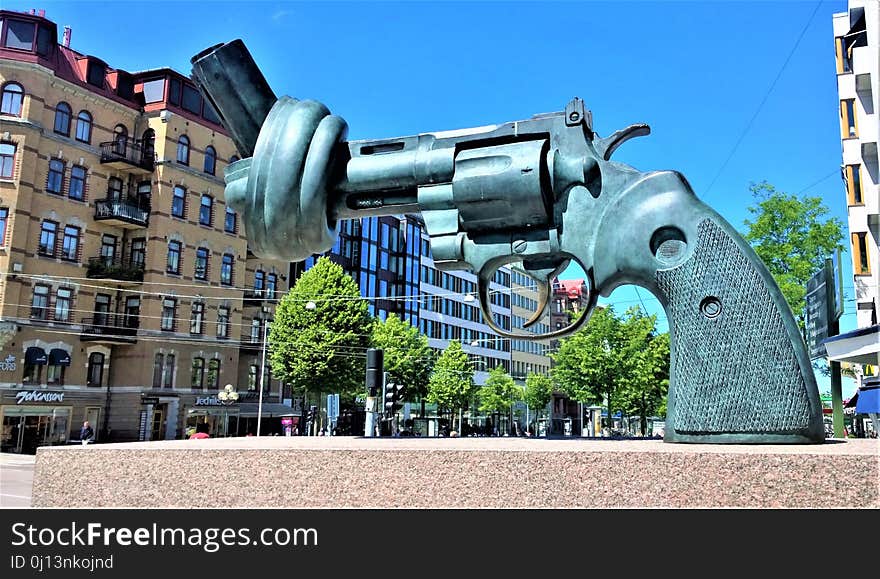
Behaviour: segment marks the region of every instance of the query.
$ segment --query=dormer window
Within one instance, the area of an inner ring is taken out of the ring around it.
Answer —
[[[104,86],[105,68],[104,64],[93,60],[89,60],[87,68],[87,82],[92,85],[101,88]]]
[[[130,100],[134,97],[134,83],[133,79],[130,75],[119,72],[117,75],[117,84],[116,89],[117,95],[125,99]]]
[[[29,51],[33,51],[35,31],[34,22],[10,19],[6,24],[6,36],[5,47],[10,48]]]

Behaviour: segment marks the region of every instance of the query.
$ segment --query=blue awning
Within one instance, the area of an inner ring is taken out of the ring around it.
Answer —
[[[39,347],[28,347],[25,354],[25,363],[28,365],[46,365],[48,360],[45,350]]]
[[[858,391],[858,399],[856,405],[856,413],[861,414],[865,414],[880,413],[880,386],[866,389],[863,388]]]
[[[49,365],[53,365],[70,366],[71,362],[70,356],[68,352],[62,349],[58,348],[54,348],[50,350],[49,357]]]

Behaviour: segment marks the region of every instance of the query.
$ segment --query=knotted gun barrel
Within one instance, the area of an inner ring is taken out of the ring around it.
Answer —
[[[758,443],[811,443],[825,440],[816,382],[799,329],[775,281],[747,242],[717,213],[699,200],[682,174],[672,171],[641,172],[610,157],[625,140],[649,133],[647,125],[634,125],[603,138],[594,132],[592,116],[579,98],[569,102],[564,110],[497,125],[389,139],[346,142],[347,124],[318,102],[285,97],[276,98],[240,40],[210,48],[193,58],[194,76],[246,158],[226,167],[226,201],[242,215],[252,250],[258,255],[296,261],[331,248],[336,238],[338,219],[421,212],[437,268],[468,269],[476,272],[483,319],[497,334],[522,339],[539,339],[571,333],[587,320],[599,294],[606,296],[622,284],[637,284],[651,291],[664,306],[670,325],[671,365],[665,441],[673,442]],[[591,290],[586,314],[573,326],[544,335],[512,333],[496,326],[489,305],[489,283],[497,268],[515,261],[537,282],[542,303],[529,324],[539,320],[548,303],[550,282],[572,259],[585,270]]]

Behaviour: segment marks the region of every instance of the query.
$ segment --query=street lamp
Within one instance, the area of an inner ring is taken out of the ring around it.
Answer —
[[[265,387],[265,377],[266,373],[265,364],[269,328],[270,324],[267,319],[264,326],[262,350],[261,373],[260,377],[258,411],[258,419],[256,431],[256,436],[260,437],[263,400],[263,394]]]
[[[315,310],[316,308],[316,304],[315,302],[310,300],[306,303],[305,308],[308,310]]]
[[[221,404],[225,407],[238,401],[239,396],[237,392],[231,384],[227,384],[222,391],[218,393],[217,397]],[[228,411],[224,410],[224,430],[225,436],[229,436],[228,427]]]

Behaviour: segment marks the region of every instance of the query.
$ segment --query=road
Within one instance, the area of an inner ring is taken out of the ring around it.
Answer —
[[[23,455],[7,453],[0,453],[0,507],[31,507],[33,477],[35,460],[35,455]]]

